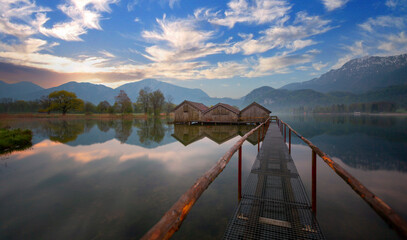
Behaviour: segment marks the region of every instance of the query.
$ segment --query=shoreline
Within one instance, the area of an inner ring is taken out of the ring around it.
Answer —
[[[123,115],[119,114],[97,114],[99,113],[93,114],[68,114],[64,115],[60,114],[35,113],[34,113],[4,113],[0,114],[0,119],[21,118],[31,118],[54,119],[147,119],[156,116],[152,116],[143,114],[127,114]],[[172,117],[171,113],[170,115],[160,115],[159,117],[161,118]]]

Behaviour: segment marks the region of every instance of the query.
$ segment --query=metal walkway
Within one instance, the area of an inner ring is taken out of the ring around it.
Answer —
[[[302,182],[279,129],[276,123],[270,123],[270,124],[259,153],[254,163],[243,191],[241,200],[232,218],[229,223],[224,238],[225,239],[325,239],[311,209],[311,205],[306,193]]]

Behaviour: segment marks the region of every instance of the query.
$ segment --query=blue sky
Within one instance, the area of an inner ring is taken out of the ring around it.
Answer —
[[[113,87],[147,78],[153,78],[186,87],[202,89],[210,95],[220,97],[241,97],[255,88],[266,85],[277,88],[289,83],[309,80],[333,69],[338,68],[348,60],[369,55],[387,56],[407,53],[407,1],[403,0],[300,0],[296,1],[274,0],[234,0],[224,1],[212,0],[204,1],[182,0],[66,0],[60,1],[0,0],[0,80],[11,83],[22,81],[30,81],[44,87],[57,86],[68,81],[89,82]]]

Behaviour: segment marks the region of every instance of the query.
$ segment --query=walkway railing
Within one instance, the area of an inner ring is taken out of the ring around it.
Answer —
[[[141,239],[169,239],[180,227],[183,221],[191,209],[192,207],[202,194],[222,171],[226,166],[236,151],[239,151],[239,172],[241,172],[242,145],[249,136],[258,131],[258,146],[261,140],[264,136],[267,125],[268,126],[270,118],[267,119],[267,120],[246,134],[236,142],[234,146],[220,158],[218,162],[201,177],[196,181],[194,185],[181,196],[178,200],[163,216]],[[239,186],[239,194],[241,191],[241,186]],[[239,182],[241,182],[241,176],[239,176]]]
[[[289,125],[281,120],[277,117],[272,117],[272,120],[276,120],[281,132],[284,136],[284,142],[286,142],[287,128],[289,129],[288,133],[289,139],[289,152],[291,155],[291,131],[296,135],[312,149],[312,209],[315,214],[316,212],[316,155],[320,156],[323,160],[331,168],[367,203],[378,213],[381,218],[387,222],[392,228],[396,230],[400,237],[407,239],[407,222],[398,215],[395,211],[376,195],[370,191],[360,182],[337,163],[330,158],[327,154],[314,145],[307,139],[302,136]]]

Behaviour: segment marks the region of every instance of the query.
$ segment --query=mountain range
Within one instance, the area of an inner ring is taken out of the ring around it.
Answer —
[[[242,108],[255,101],[273,110],[281,110],[294,107],[339,104],[348,104],[354,102],[388,101],[397,103],[401,106],[407,106],[407,54],[387,57],[366,57],[352,60],[346,63],[339,69],[331,70],[317,78],[305,82],[288,84],[279,89],[266,86],[255,89],[245,96],[238,99],[226,98],[213,98],[200,89],[190,89],[152,79],[146,79],[136,82],[128,83],[114,89],[101,85],[87,83],[69,82],[56,87],[45,89],[30,82],[22,82],[11,84],[0,81],[0,98],[11,98],[15,100],[33,100],[38,99],[54,91],[64,90],[74,92],[81,99],[97,104],[102,101],[107,100],[112,104],[120,90],[124,90],[134,103],[140,90],[147,87],[154,91],[159,89],[166,97],[171,96],[175,105],[186,99],[192,101],[201,102],[207,105],[215,105],[218,101]]]
[[[310,89],[321,92],[342,91],[356,93],[361,93],[385,87],[397,85],[402,85],[407,83],[407,54],[397,55],[398,56],[380,57],[374,56],[355,59],[351,60],[346,63],[339,69],[331,70],[317,78],[307,81],[288,84],[282,87],[282,89],[293,90],[306,89]]]

